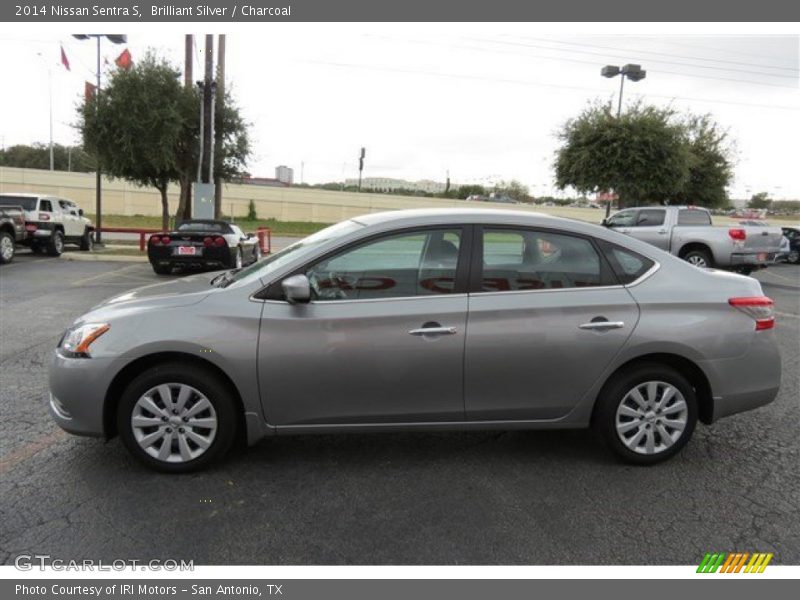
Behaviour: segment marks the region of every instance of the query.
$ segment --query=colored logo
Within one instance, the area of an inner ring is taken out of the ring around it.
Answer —
[[[763,573],[769,563],[773,557],[773,553],[706,553],[703,559],[697,569],[696,573]]]

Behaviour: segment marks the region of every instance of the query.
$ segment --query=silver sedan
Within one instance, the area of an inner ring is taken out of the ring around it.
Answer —
[[[780,385],[780,362],[774,334],[773,305],[754,278],[697,268],[652,246],[598,226],[524,212],[485,209],[400,211],[368,215],[336,224],[246,268],[212,275],[199,275],[137,289],[108,300],[78,319],[61,339],[50,366],[50,411],[57,424],[74,434],[119,438],[146,465],[166,472],[194,471],[223,456],[237,440],[252,444],[266,436],[303,433],[419,430],[595,428],[619,457],[632,463],[651,464],[673,456],[688,442],[698,420],[705,423],[772,402]]]

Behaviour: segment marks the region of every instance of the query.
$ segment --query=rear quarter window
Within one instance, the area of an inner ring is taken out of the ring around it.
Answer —
[[[619,282],[625,285],[632,283],[639,279],[655,265],[654,261],[631,250],[603,240],[597,240],[606,258],[610,264]]]

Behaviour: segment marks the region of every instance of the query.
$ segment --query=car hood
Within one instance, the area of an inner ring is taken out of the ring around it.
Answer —
[[[211,286],[210,281],[219,274],[218,272],[188,276],[169,281],[149,285],[131,290],[103,301],[95,306],[78,321],[108,317],[121,314],[139,312],[146,310],[183,307],[198,303],[211,294],[222,290]]]

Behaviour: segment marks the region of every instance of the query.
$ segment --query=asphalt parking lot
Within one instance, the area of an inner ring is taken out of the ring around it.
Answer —
[[[690,445],[672,461],[648,469],[622,465],[588,432],[431,433],[294,437],[267,440],[202,473],[173,477],[152,472],[135,462],[115,439],[108,443],[66,435],[51,422],[46,407],[46,366],[54,345],[72,320],[102,299],[157,280],[147,263],[70,262],[21,252],[13,264],[0,266],[0,561],[7,565],[20,553],[35,553],[63,559],[191,559],[200,564],[696,564],[707,551],[775,552],[774,564],[800,564],[800,266],[779,265],[757,274],[767,295],[775,298],[784,375],[778,400],[756,411],[721,420],[711,427],[699,426]]]

